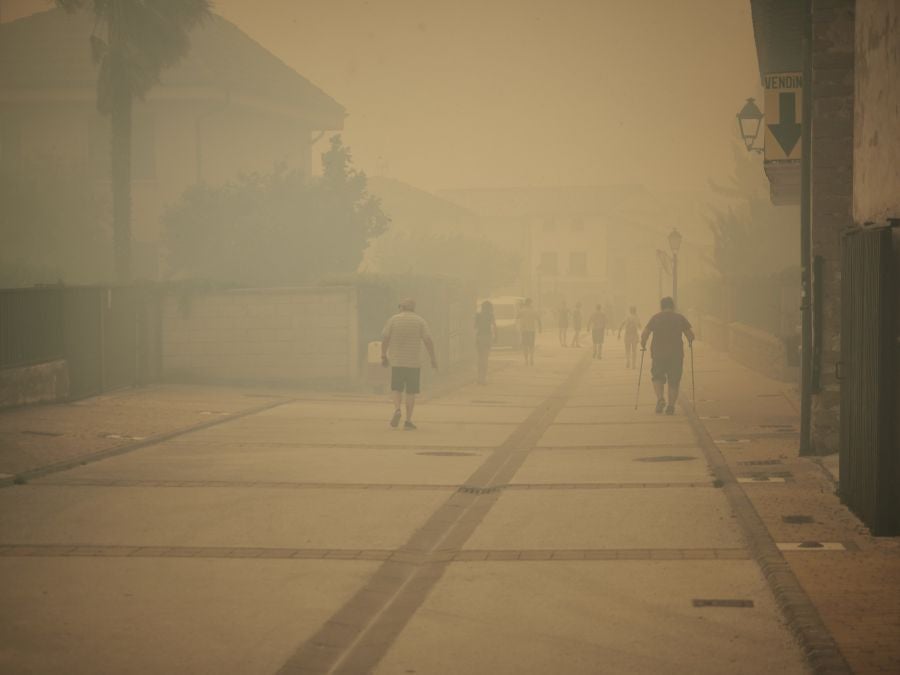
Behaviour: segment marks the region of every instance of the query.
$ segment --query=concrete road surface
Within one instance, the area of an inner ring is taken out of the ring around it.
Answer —
[[[656,416],[646,366],[640,408],[633,409],[637,372],[624,368],[624,350],[611,337],[603,361],[592,361],[586,349],[551,348],[548,333],[531,368],[514,353],[494,353],[488,386],[467,385],[419,406],[415,433],[389,428],[390,405],[379,397],[292,400],[274,408],[0,491],[0,673],[213,673],[217,674],[328,673],[440,674],[463,673],[806,673],[802,654],[783,622],[759,567],[750,557],[740,527],[684,415]]]

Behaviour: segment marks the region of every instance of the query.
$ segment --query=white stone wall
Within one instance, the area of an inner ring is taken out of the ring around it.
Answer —
[[[358,376],[358,338],[356,289],[351,287],[312,287],[281,289],[249,289],[215,292],[197,292],[181,297],[174,295],[166,298],[163,308],[163,375],[165,379],[297,383],[312,381],[355,382]]]
[[[869,222],[884,224],[887,218],[900,218],[900,115],[900,3],[888,0],[856,0],[856,81],[853,186],[853,217],[857,225]]]

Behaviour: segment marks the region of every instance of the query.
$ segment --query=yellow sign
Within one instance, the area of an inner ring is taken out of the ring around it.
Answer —
[[[765,89],[764,110],[765,134],[764,138],[765,160],[770,161],[800,160],[802,152],[802,103],[803,83],[802,72],[768,74],[764,77]]]

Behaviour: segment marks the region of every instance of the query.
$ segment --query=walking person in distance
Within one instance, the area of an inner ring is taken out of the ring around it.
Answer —
[[[635,306],[631,306],[628,314],[620,326],[618,333],[618,339],[621,339],[623,330],[625,334],[626,367],[633,369],[637,367],[637,346],[641,325],[640,321],[637,315]]]
[[[607,319],[602,309],[602,305],[598,304],[588,319],[588,329],[591,334],[593,346],[593,352],[592,357],[596,359],[602,359],[602,351],[606,328]]]
[[[475,316],[474,324],[476,336],[477,364],[477,382],[482,385],[486,384],[489,357],[492,346],[497,336],[497,328],[492,303],[486,299],[481,305],[481,310]]]
[[[565,300],[563,300],[557,312],[557,321],[559,333],[559,340],[562,347],[568,347],[567,340],[569,320],[570,311],[567,306]]]
[[[682,336],[686,337],[691,345],[695,337],[691,325],[684,316],[676,312],[673,297],[663,297],[660,302],[661,311],[653,316],[648,322],[641,336],[641,349],[645,349],[651,333],[653,337],[651,345],[651,374],[653,386],[657,397],[656,413],[674,414],[675,404],[678,398],[680,382],[682,377],[684,353]],[[664,389],[668,383],[668,404],[667,406]]]
[[[572,312],[573,338],[571,346],[574,347],[580,347],[580,332],[582,328],[582,321],[583,319],[581,306],[581,302],[576,302],[575,308]]]
[[[404,392],[406,396],[406,420],[404,424],[404,430],[413,430],[417,428],[412,420],[416,397],[420,390],[421,354],[421,346],[424,345],[429,355],[432,368],[436,370],[438,366],[435,354],[433,341],[426,321],[415,312],[415,301],[408,297],[399,303],[400,312],[389,318],[383,330],[382,341],[382,366],[391,366],[391,387],[393,395],[394,411],[390,421],[391,427],[397,427],[401,418],[401,405]]]
[[[534,365],[534,357],[536,332],[542,331],[542,326],[538,312],[532,307],[532,298],[526,298],[517,315],[517,322],[519,330],[523,353],[526,365]]]

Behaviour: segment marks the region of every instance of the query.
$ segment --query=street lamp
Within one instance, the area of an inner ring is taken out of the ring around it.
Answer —
[[[756,104],[755,99],[751,97],[746,102],[740,111],[736,115],[739,125],[741,136],[748,152],[753,151],[761,154],[764,150],[764,147],[755,147],[754,144],[758,136],[761,126],[762,120],[764,116]]]
[[[669,246],[672,253],[672,277],[673,297],[676,307],[678,307],[678,254],[682,241],[682,236],[677,228],[673,228],[668,237]]]

